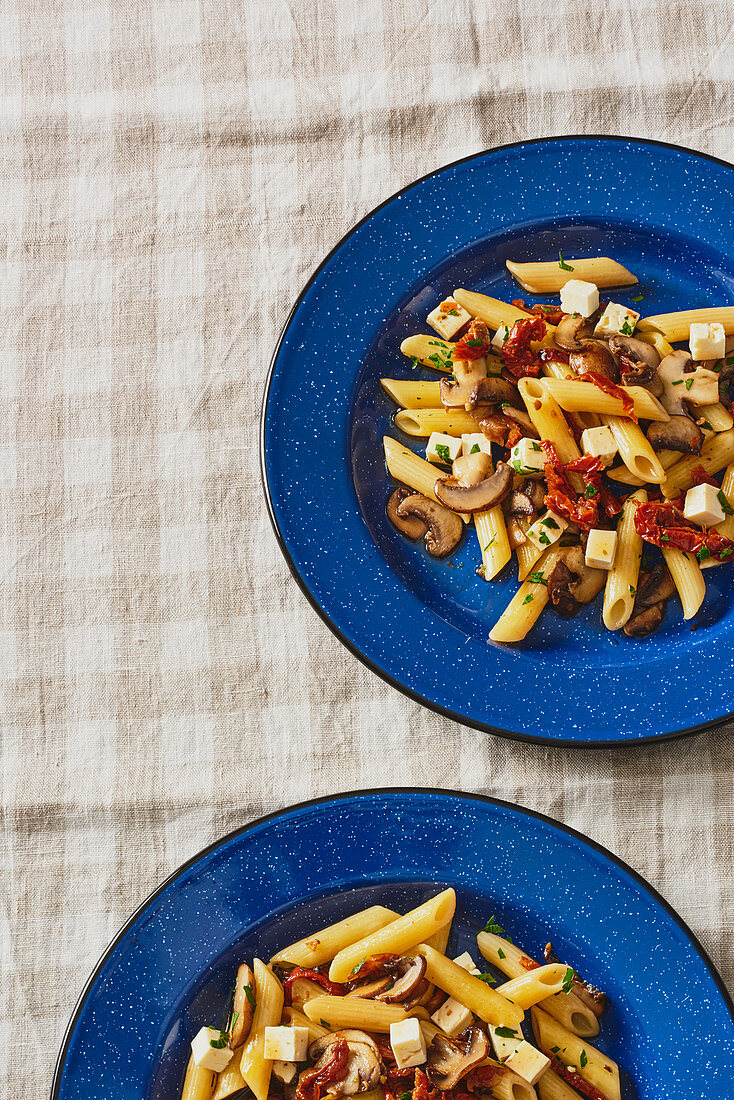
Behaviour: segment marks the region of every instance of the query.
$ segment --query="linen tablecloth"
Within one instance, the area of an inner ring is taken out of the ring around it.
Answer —
[[[434,785],[495,794],[553,815],[610,847],[652,882],[695,929],[734,990],[732,846],[734,746],[729,728],[670,745],[615,751],[575,751],[515,744],[460,727],[409,702],[360,665],[328,632],[289,577],[266,517],[258,470],[258,407],[271,350],[293,300],[316,263],[358,219],[396,189],[437,166],[485,147],[542,135],[603,132],[660,138],[731,159],[734,98],[731,6],[723,0],[585,0],[455,0],[450,4],[418,0],[5,0],[0,9],[0,571],[2,862],[0,925],[0,1096],[22,1100],[47,1096],[56,1049],[83,981],[118,926],[165,875],[204,845],[254,816],[306,797],[375,785]]]

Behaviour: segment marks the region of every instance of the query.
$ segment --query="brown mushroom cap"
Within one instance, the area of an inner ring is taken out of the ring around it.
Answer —
[[[427,526],[425,541],[426,548],[433,557],[442,557],[452,552],[458,544],[462,536],[464,524],[460,517],[452,510],[418,493],[414,493],[402,500],[396,510],[401,517],[413,515],[422,520]],[[469,493],[473,490],[463,490]]]
[[[367,999],[376,999],[378,995],[384,992],[392,982],[392,978],[388,973],[375,978],[369,978],[362,982],[355,984],[346,994],[347,997]]]
[[[433,1085],[442,1090],[451,1090],[476,1066],[488,1056],[488,1040],[486,1035],[479,1027],[471,1026],[459,1038],[451,1039],[440,1034],[436,1035],[429,1053],[426,1072]]]
[[[248,964],[243,964],[238,968],[235,983],[231,1019],[233,1021],[229,1030],[229,1037],[228,1044],[231,1049],[238,1047],[245,1041],[250,1032],[254,1015],[255,987],[254,975]]]
[[[580,315],[566,314],[561,319],[555,330],[554,338],[557,345],[569,351],[575,351],[580,349],[583,345],[593,334],[594,322],[593,318],[585,318]]]
[[[347,1065],[341,1078],[329,1082],[329,1093],[338,1096],[347,1096],[369,1091],[377,1086],[386,1076],[379,1050],[371,1037],[364,1032],[352,1029],[329,1033],[316,1040],[309,1049],[309,1059],[318,1060],[314,1068],[317,1070],[331,1058],[330,1047],[337,1039],[344,1039],[347,1043],[349,1050]]]
[[[596,340],[589,340],[578,350],[572,351],[569,356],[569,363],[572,369],[579,375],[594,373],[601,375],[616,383],[619,381],[619,372],[613,355],[605,344]]]
[[[654,632],[660,625],[664,616],[667,599],[675,593],[675,585],[666,565],[662,562],[657,562],[651,570],[642,572],[639,577],[633,612],[623,629],[625,634],[630,637],[643,638]]]
[[[468,408],[474,408],[479,405],[493,405],[502,403],[518,408],[523,408],[523,403],[516,388],[503,378],[496,375],[492,375],[483,378],[475,384],[468,402]]]
[[[455,382],[445,378],[440,381],[440,399],[442,404],[447,407],[464,407],[471,399],[472,392],[479,381],[487,375],[487,364],[485,358],[481,357],[474,360],[453,360],[452,366]]]
[[[676,350],[664,357],[658,369],[657,376],[663,384],[663,391],[659,398],[666,411],[671,415],[687,415],[686,405],[689,403],[714,404],[719,399],[719,376],[701,365],[690,371],[692,359],[689,353],[683,350]]]
[[[585,980],[574,970],[572,985],[572,990],[594,1014],[599,1019],[609,1004],[606,994]],[[560,959],[556,955],[550,942],[545,945],[544,952],[545,963],[559,963]]]
[[[691,418],[685,415],[672,415],[668,421],[663,422],[659,421],[653,422],[649,425],[646,435],[655,452],[667,449],[688,453],[699,454],[704,439],[703,434]]]
[[[620,379],[623,385],[647,385],[655,377],[660,361],[660,356],[653,346],[638,338],[618,334],[610,337],[608,344],[610,350],[619,366]]]
[[[461,486],[456,478],[450,477],[438,479],[435,484],[434,491],[441,502],[454,512],[460,513],[484,511],[498,504],[508,495],[512,488],[513,474],[511,469],[505,462],[499,462],[494,472],[478,484],[468,487]]]
[[[396,489],[389,498],[386,507],[386,514],[391,523],[404,535],[414,541],[426,535],[427,524],[415,515],[404,516],[398,513],[398,507],[403,500],[412,495],[414,491],[402,486]]]
[[[583,548],[574,545],[562,551],[547,579],[547,590],[551,603],[562,618],[570,618],[578,612],[581,606],[592,601],[606,582],[606,571],[586,566]]]
[[[425,974],[427,964],[425,959],[422,955],[408,958],[401,959],[397,969],[398,976],[392,985],[379,995],[377,999],[391,1004],[404,1002],[413,996],[422,982]]]

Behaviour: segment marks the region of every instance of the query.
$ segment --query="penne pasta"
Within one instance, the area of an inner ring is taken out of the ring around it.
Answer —
[[[665,338],[662,333],[653,330],[649,330],[644,332],[638,332],[637,337],[654,347],[662,360],[666,356],[674,350],[671,344]]]
[[[334,924],[330,925],[279,951],[271,958],[271,965],[287,963],[308,968],[313,968],[330,961],[339,951],[390,923],[396,919],[398,914],[385,907],[377,905],[363,910]]]
[[[438,952],[445,954],[452,927],[452,921],[448,921],[444,926],[440,928],[431,936],[424,941]],[[414,946],[417,953],[417,944]]]
[[[579,1100],[579,1094],[551,1069],[547,1069],[537,1084],[537,1092],[540,1100]]]
[[[450,342],[441,339],[435,335],[423,334],[416,334],[403,340],[400,347],[401,353],[412,360],[416,360],[425,367],[436,369],[444,373],[452,373],[453,368],[452,363],[453,349],[454,345]]]
[[[645,484],[643,480],[632,473],[625,465],[606,470],[607,476],[620,483],[632,486],[641,486]],[[679,461],[681,457],[681,452],[665,449],[664,450],[656,452],[657,458],[665,472]]]
[[[392,477],[427,497],[438,502],[434,490],[435,482],[442,474],[437,468],[427,461],[414,454],[392,437],[384,436],[383,441],[387,468]],[[462,518],[465,523],[469,522],[471,516],[462,514]]]
[[[329,971],[330,981],[345,982],[354,969],[367,957],[374,954],[402,952],[425,940],[453,919],[456,903],[455,890],[448,888],[390,924],[340,951],[332,961]]]
[[[524,1011],[520,1006],[512,1004],[497,991],[459,965],[424,943],[418,946],[418,951],[426,960],[426,979],[454,998],[486,1022],[498,1026],[516,1027],[520,1025],[524,1017]]]
[[[487,511],[474,514],[474,522],[482,557],[482,575],[485,581],[489,581],[496,577],[510,560],[512,555],[508,537],[504,515],[501,505],[497,505]]]
[[[696,413],[695,419],[700,423],[700,419],[704,421],[704,427],[708,426],[709,430],[717,433],[729,430],[734,426],[734,419],[731,414],[720,401],[715,404],[704,406],[700,405],[694,406]]]
[[[462,409],[446,409],[439,408],[409,409],[402,409],[394,416],[395,426],[406,434],[413,437],[428,437],[434,432],[439,432],[457,437],[478,431],[477,421],[467,412]]]
[[[543,383],[564,411],[587,411],[623,417],[625,412],[622,400],[590,383],[574,379],[554,379],[546,378]],[[635,415],[642,419],[665,422],[670,419],[668,414],[658,400],[647,390],[641,387],[630,386],[620,388],[632,398]]]
[[[525,581],[544,552],[542,547],[537,546],[530,539],[516,547],[516,553],[518,561],[518,580],[521,582]]]
[[[549,390],[550,380],[524,378],[519,381],[518,389],[530,417],[542,440],[548,440],[554,447],[560,460],[564,465],[580,457],[581,453],[558,402]],[[579,474],[570,473],[569,479],[577,493],[584,490],[583,480]]]
[[[415,381],[396,379],[384,378],[380,380],[382,388],[398,405],[405,409],[441,408],[440,393],[440,383],[429,381]]]
[[[279,980],[261,960],[255,958],[253,963],[256,1003],[251,1030],[243,1046],[240,1062],[240,1072],[246,1084],[253,1093],[257,1100],[267,1100],[273,1061],[264,1057],[264,1045],[265,1027],[276,1026],[281,1022],[284,1000],[284,992]]]
[[[406,1020],[409,1014],[399,1005],[393,1005],[358,997],[341,997],[325,994],[308,1002],[304,1011],[310,1020],[327,1023],[330,1030],[338,1030],[344,1028],[355,1028],[370,1032],[389,1033],[391,1024]]]
[[[547,579],[560,554],[560,547],[550,547],[538,560],[538,571],[543,577],[536,582],[524,580],[517,592],[491,631],[489,637],[491,641],[509,643],[522,641],[536,622],[549,599],[546,585],[541,582]]]
[[[728,431],[716,434],[705,441],[701,449],[700,455],[685,456],[669,469],[666,477],[661,486],[661,491],[666,498],[672,498],[691,487],[694,480],[692,474],[693,470],[700,466],[709,475],[717,473],[728,466],[734,459],[734,427]]]
[[[453,297],[467,312],[485,322],[489,328],[496,331],[503,324],[512,327],[517,320],[528,320],[528,313],[516,307],[486,295],[460,289],[454,291]]]
[[[212,1100],[224,1100],[228,1097],[243,1090],[246,1086],[240,1070],[240,1063],[243,1046],[236,1048],[228,1066],[218,1076],[216,1086]]]
[[[559,292],[571,278],[593,283],[599,288],[630,286],[638,284],[638,278],[622,265],[608,257],[594,257],[564,261],[564,267],[560,267],[560,260],[520,263],[506,260],[506,267],[521,286],[530,293],[540,295]]]
[[[734,306],[711,307],[654,315],[640,319],[638,326],[641,336],[651,330],[658,330],[671,343],[685,340],[689,338],[690,325],[697,322],[718,323],[723,326],[727,334],[734,334]]]
[[[496,1100],[537,1100],[537,1094],[534,1088],[506,1065],[502,1065],[493,1059],[486,1059],[482,1065],[495,1066],[498,1071],[497,1076],[487,1087],[490,1095]],[[484,1094],[484,1085],[482,1090]]]
[[[181,1100],[211,1100],[218,1076],[210,1070],[197,1066],[191,1055],[188,1063],[181,1096]]]
[[[528,1009],[551,996],[561,991],[568,968],[560,963],[553,963],[537,967],[497,987],[496,992],[505,997],[523,1009]]]
[[[612,431],[620,456],[628,470],[636,476],[642,478],[645,482],[659,484],[664,481],[666,473],[651,445],[637,424],[623,416],[603,415],[602,420]]]
[[[734,508],[734,463],[731,463],[727,468],[722,481],[721,491],[730,508]],[[726,515],[724,520],[713,528],[715,532],[734,541],[734,513]],[[701,570],[722,564],[716,559],[712,557],[700,564]]]
[[[587,1040],[577,1037],[540,1008],[536,1007],[532,1009],[533,1031],[539,1048],[547,1055],[556,1057],[567,1066],[573,1066],[582,1078],[599,1091],[606,1100],[621,1100],[619,1068],[616,1062],[591,1045]]]
[[[705,596],[705,582],[699,564],[694,555],[676,548],[663,548],[662,553],[679,595],[683,609],[683,617],[685,621],[691,619],[699,609]]]
[[[603,608],[603,621],[608,630],[615,631],[624,626],[631,616],[635,602],[642,552],[642,539],[635,529],[634,518],[638,503],[646,503],[648,498],[646,490],[640,489],[625,500],[622,514],[617,527],[617,547],[614,562],[608,574],[605,588]]]

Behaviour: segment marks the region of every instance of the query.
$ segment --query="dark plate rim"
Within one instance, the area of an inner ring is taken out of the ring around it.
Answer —
[[[694,932],[666,899],[632,867],[601,844],[570,826],[541,812],[492,796],[444,788],[399,786],[354,790],[297,802],[256,818],[219,838],[188,859],[169,875],[136,909],[120,929],[101,956],[84,986],[75,1006],[66,1029],[55,1067],[50,1100],[59,1100],[62,1074],[71,1041],[86,1002],[106,963],[138,919],[163,892],[198,862],[236,838],[268,822],[308,808],[367,797],[397,794],[438,796],[453,799],[459,798],[509,810],[550,825],[599,853],[628,875],[651,896],[674,921],[691,943],[711,975],[734,1022],[734,1001],[714,963]]]
[[[333,635],[366,667],[390,686],[427,709],[466,727],[511,740],[539,745],[581,748],[632,748],[690,737],[719,727],[734,718],[734,711],[688,728],[626,740],[573,739],[539,736],[497,726],[470,718],[430,699],[404,684],[371,659],[341,630],[318,600],[296,566],[277,521],[268,480],[265,447],[265,432],[269,397],[276,363],[285,337],[296,312],[320,273],[338,251],[370,218],[395,199],[440,173],[496,152],[543,143],[583,140],[631,143],[669,149],[712,162],[734,171],[734,163],[678,144],[632,136],[581,133],[543,137],[493,146],[445,164],[425,174],[392,194],[367,213],[343,235],[314,270],[295,301],[284,323],[272,355],[263,391],[260,420],[260,470],[267,511],[276,540],[290,573],[308,602]]]

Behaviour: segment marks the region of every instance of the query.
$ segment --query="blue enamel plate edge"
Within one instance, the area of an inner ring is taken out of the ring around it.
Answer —
[[[172,950],[187,959],[192,950],[204,974],[229,945],[225,926],[222,942],[205,940],[199,927],[182,920],[174,942],[163,932],[171,915],[194,899],[204,913],[215,914],[217,898],[229,904],[227,870],[243,876],[243,855],[250,846],[260,853],[274,894],[248,895],[246,924],[259,924],[273,914],[285,897],[293,909],[293,892],[302,884],[266,860],[291,837],[329,838],[330,830],[362,830],[365,816],[379,824],[371,841],[372,853],[344,846],[343,867],[336,863],[323,878],[323,862],[309,879],[304,898],[358,884],[362,860],[369,877],[373,861],[391,857],[391,880],[455,884],[460,896],[480,881],[498,888],[491,896],[501,918],[504,906],[514,904],[517,920],[527,912],[542,927],[535,937],[554,932],[544,921],[550,912],[563,913],[563,924],[580,930],[572,945],[583,963],[617,984],[610,990],[623,1025],[615,1041],[634,1043],[634,1078],[640,1100],[663,1100],[696,1069],[686,1038],[689,1025],[714,1036],[700,1096],[727,1100],[734,1069],[734,1004],[704,948],[670,905],[631,868],[594,841],[545,815],[491,797],[437,789],[389,788],[340,794],[299,804],[256,820],[209,846],[178,869],[133,915],[104,954],[81,995],[61,1047],[50,1100],[91,1100],[116,1095],[112,1073],[125,1070],[109,1058],[109,1028],[124,1023],[123,1051],[128,1058],[150,1043],[150,1027],[159,1044],[151,1064],[143,1067],[145,1095],[149,1094],[161,1052],[159,1038],[162,1020],[129,1015],[129,1003],[163,982],[163,993],[178,980],[170,977]],[[528,847],[536,859],[511,855],[507,865],[514,874],[503,884],[491,842],[493,835],[511,849]],[[468,848],[454,852],[445,835],[451,827]],[[450,849],[438,855],[424,843],[433,833],[438,846]],[[405,825],[414,827],[417,833],[406,850]],[[186,1011],[186,1004],[171,1004],[173,1019]],[[663,1044],[648,1067],[651,1042]],[[670,1036],[667,1027],[672,1004],[677,1007]],[[100,1091],[101,1081],[113,1082],[111,1092]],[[654,1077],[661,1069],[670,1074],[668,1081]],[[537,902],[537,884],[544,883],[543,897]]]
[[[637,139],[591,135],[516,143],[470,156],[416,181],[368,214],[334,249],[314,273],[293,308],[274,353],[264,393],[261,422],[261,468],[268,510],[277,540],[291,572],[312,606],[344,645],[368,667],[400,691],[433,710],[472,727],[512,738],[538,743],[604,747],[674,738],[712,728],[733,715],[734,699],[724,699],[726,645],[717,647],[717,631],[707,629],[660,654],[653,639],[639,647],[639,664],[600,660],[599,668],[573,669],[573,698],[549,662],[544,668],[530,668],[533,690],[524,695],[522,719],[517,714],[517,679],[528,675],[529,663],[521,651],[491,645],[463,633],[421,601],[390,567],[366,525],[355,494],[348,453],[350,391],[359,365],[341,367],[339,400],[324,401],[324,391],[308,373],[314,362],[303,336],[317,312],[328,326],[329,295],[353,303],[365,290],[348,284],[350,252],[359,233],[372,234],[371,242],[379,239],[380,219],[397,211],[398,222],[418,207],[425,237],[437,231],[416,192],[426,183],[440,185],[443,197],[450,186],[450,174],[501,155],[545,149],[566,160],[576,151],[612,150],[620,179],[628,165],[621,156],[648,158],[657,150],[672,157],[685,179],[701,180],[691,169],[712,164],[726,171],[727,186],[732,184],[731,164],[677,146]],[[302,391],[313,390],[313,402],[303,426],[288,419],[289,443],[293,443],[287,476],[279,451],[286,435],[275,389],[298,372]],[[370,300],[363,321],[355,323],[355,365],[379,331],[383,310],[390,310],[408,287],[395,278],[384,302]],[[677,685],[692,654],[702,654],[708,640],[705,681],[695,694],[659,690],[656,685]],[[701,199],[715,237],[722,207],[734,212],[731,196],[718,179],[708,179],[709,192]],[[315,449],[329,472],[328,492],[320,494],[305,474],[314,471]],[[657,223],[683,218],[687,199],[683,194]],[[578,217],[592,216],[594,193],[590,186],[578,207]],[[400,623],[411,623],[412,646],[401,645]],[[323,371],[335,377],[335,362],[325,363]],[[417,265],[415,241],[411,243],[411,263]],[[424,262],[428,269],[441,258],[433,255]]]

